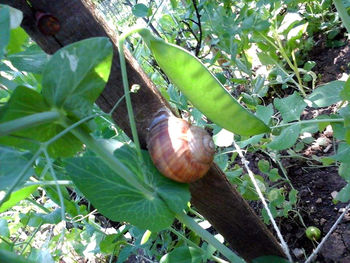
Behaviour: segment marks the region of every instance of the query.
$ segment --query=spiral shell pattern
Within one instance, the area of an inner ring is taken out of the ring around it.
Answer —
[[[160,172],[165,176],[173,180],[184,183],[194,182],[203,176],[209,169],[212,163],[215,150],[215,146],[211,137],[204,129],[191,125],[186,121],[176,117],[165,111],[159,113],[155,118],[150,127],[148,139],[148,149],[155,165]]]

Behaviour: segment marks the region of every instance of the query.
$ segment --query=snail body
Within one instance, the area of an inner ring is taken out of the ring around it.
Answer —
[[[184,183],[194,182],[203,176],[209,169],[212,163],[215,150],[215,146],[210,135],[203,129],[199,127],[193,126],[186,121],[176,117],[164,110],[158,113],[151,124],[150,127],[147,145],[152,159],[158,170],[165,176],[173,180]]]

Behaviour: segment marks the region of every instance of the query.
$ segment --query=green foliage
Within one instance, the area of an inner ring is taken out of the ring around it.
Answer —
[[[5,6],[0,6],[0,58],[2,58],[5,52],[5,49],[9,41],[10,37],[10,11],[9,7]]]
[[[10,99],[4,108],[0,116],[0,123],[5,123],[9,121],[16,121],[21,122],[20,117],[29,116],[38,113],[46,112],[50,110],[50,106],[45,101],[41,94],[29,88],[23,86],[19,86],[14,91]],[[13,146],[24,149],[28,149],[33,151],[38,150],[40,146],[40,142],[45,142],[56,135],[64,129],[61,125],[54,123],[50,123],[48,124],[44,124],[31,128],[14,132],[9,136],[4,136],[0,137],[0,143],[6,145]],[[72,155],[81,149],[82,145],[72,134],[68,133],[50,145],[48,149],[49,153],[54,157],[63,156],[68,156]]]
[[[128,221],[140,228],[155,231],[159,231],[171,225],[174,217],[174,212],[181,212],[189,200],[189,193],[186,185],[177,183],[170,180],[161,175],[151,163],[150,158],[145,153],[144,157],[145,165],[149,170],[145,171],[143,166],[137,162],[136,152],[131,148],[124,146],[122,148],[115,151],[114,155],[133,171],[135,178],[142,180],[146,187],[152,191],[152,196],[148,196],[135,187],[118,176],[118,171],[114,172],[108,167],[96,156],[90,155],[79,158],[74,158],[66,160],[66,168],[69,175],[78,188],[102,214],[111,219],[117,221]]]
[[[312,102],[312,106],[317,108],[322,107],[326,107],[331,105],[341,100],[340,96],[340,92],[342,91],[344,86],[344,82],[342,81],[333,81],[319,87],[311,93],[308,97],[308,99]]]
[[[302,112],[307,105],[303,100],[301,96],[296,92],[294,92],[294,93],[286,98],[280,99],[276,98],[274,101],[274,105],[276,108],[281,114],[284,122],[288,122],[296,120],[299,120]]]
[[[0,190],[4,190],[9,189],[12,184],[18,180],[17,185],[19,187],[23,186],[25,182],[33,173],[33,168],[29,168],[27,171],[23,171],[23,167],[25,167],[25,165],[29,160],[28,153],[24,152],[20,152],[10,148],[4,147],[0,147],[0,161],[2,164],[0,167],[0,175],[1,181]],[[19,177],[23,172],[24,174],[21,179]]]
[[[203,262],[204,260],[204,256],[202,251],[196,248],[192,247],[186,247],[188,246],[184,247],[180,247],[176,248],[171,252],[165,255],[161,258],[160,263],[166,263],[181,262],[196,263]]]
[[[108,38],[92,38],[80,41],[67,46],[55,53],[47,64],[44,71],[42,80],[43,86],[42,94],[48,104],[52,107],[56,107],[59,109],[63,109],[67,112],[73,114],[77,117],[81,118],[91,114],[91,107],[103,89],[108,79],[112,57],[112,46]],[[99,49],[99,52],[94,52]]]
[[[271,149],[276,150],[281,150],[289,148],[293,146],[297,140],[299,136],[300,130],[300,124],[295,124],[283,129],[280,135],[276,136],[267,146]]]
[[[208,70],[200,61],[184,49],[174,45],[168,44],[160,39],[156,39],[148,30],[143,30],[139,32],[144,39],[158,63],[172,81],[196,107],[210,119],[222,127],[233,132],[243,135],[253,135],[268,131],[268,127],[259,119],[245,109],[229,94],[221,84]],[[171,56],[171,61],[168,60]]]

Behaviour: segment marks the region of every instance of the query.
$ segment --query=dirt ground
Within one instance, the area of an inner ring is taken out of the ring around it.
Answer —
[[[298,210],[303,219],[306,226],[317,226],[322,232],[322,236],[326,235],[334,223],[344,210],[346,204],[342,203],[334,204],[332,195],[341,190],[346,183],[338,174],[338,169],[335,167],[322,167],[320,163],[314,162],[310,163],[303,159],[290,158],[282,160],[283,165],[287,170],[288,176],[292,184],[299,192],[299,197]],[[310,54],[309,58],[317,63],[313,70],[319,77],[318,84],[326,83],[333,80],[339,79],[345,71],[348,75],[350,71],[350,40],[344,46],[337,48],[331,48],[327,47],[325,39],[320,38],[313,50]],[[314,262],[331,262],[350,263],[350,213],[348,213],[326,242]],[[305,255],[309,255],[318,244],[306,238],[304,231],[305,230],[297,216],[290,218],[284,218],[278,220],[279,225],[296,261],[303,262],[305,258],[301,249],[305,249]],[[311,155],[323,156],[328,156],[334,154],[334,147],[337,147],[337,143],[333,141],[332,131],[327,131],[316,135],[316,138],[322,138],[329,143],[324,146],[310,146],[305,148],[301,155],[304,157],[311,157]],[[315,110],[310,108],[305,111],[304,119],[310,119]],[[320,110],[332,111],[332,107]]]

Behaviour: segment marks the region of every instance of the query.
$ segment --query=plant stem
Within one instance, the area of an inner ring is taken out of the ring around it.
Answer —
[[[344,120],[343,118],[340,118],[336,119],[326,119],[308,120],[302,121],[289,123],[277,125],[269,128],[273,129],[278,128],[285,127],[297,124],[308,124],[317,123],[334,122],[344,122]]]
[[[104,145],[94,139],[81,128],[81,127],[77,127],[71,130],[72,134],[75,136],[89,148],[96,153],[103,162],[104,162],[114,171],[127,182],[134,187],[144,194],[146,198],[150,199],[150,200],[154,198],[152,192],[144,187],[140,182],[136,180],[134,174],[120,161],[116,158],[114,156]],[[67,129],[71,124],[69,119],[62,119],[62,123]]]
[[[38,185],[43,186],[52,185],[56,185],[56,184],[64,186],[69,186],[73,185],[73,182],[69,180],[58,180],[57,182],[55,181],[38,181],[34,182],[30,181],[25,183],[24,185],[25,187],[27,186]]]
[[[169,227],[169,230],[189,244],[194,247],[200,250],[205,254],[207,254],[206,250],[205,250],[198,245],[196,244],[181,233],[173,228],[171,227]],[[211,255],[210,258],[215,261],[219,263],[228,263],[227,261],[223,260],[222,259],[217,257],[213,255]]]
[[[291,62],[285,50],[279,37],[277,32],[274,32],[273,35],[278,44],[278,49],[281,53],[282,57],[285,59],[289,66],[294,72],[295,73],[298,80],[298,87],[304,98],[305,96],[306,98],[306,94],[302,83],[297,65],[295,59],[293,51],[292,53],[292,57],[294,61],[294,64]]]
[[[11,194],[18,184],[22,179],[25,175],[27,171],[34,161],[38,158],[42,151],[42,148],[40,148],[26,164],[23,168],[6,193],[2,200],[0,200],[0,208],[3,204],[3,203],[9,199]]]
[[[124,51],[124,43],[126,38],[130,35],[136,32],[137,32],[137,28],[136,31],[132,30],[120,36],[118,43],[118,45],[120,61],[124,91],[126,102],[129,120],[132,134],[134,143],[140,160],[142,161],[142,156],[141,149],[138,136],[137,131],[134,115],[132,106],[130,94],[126,66]]]
[[[48,112],[43,112],[34,114],[13,120],[0,124],[0,136],[4,136],[17,131],[31,128],[37,126],[41,124],[49,123],[59,119],[61,117],[60,116],[59,112],[55,111],[46,111]]]
[[[333,0],[335,6],[342,21],[349,34],[350,34],[350,17],[347,12],[347,10],[344,5],[342,1],[343,0]]]
[[[282,248],[285,254],[290,262],[293,262],[288,246],[284,239],[270,210],[264,196],[263,195],[257,183],[253,173],[249,167],[249,163],[245,158],[240,147],[237,144],[235,140],[233,140],[233,144],[236,149],[238,154],[241,159],[242,164],[244,165],[252,182],[261,201],[267,213],[274,228],[281,243]]]
[[[183,212],[184,213],[178,213],[177,212],[176,217],[180,222],[184,224],[190,229],[200,236],[202,239],[206,241],[213,246],[232,263],[241,263],[245,262],[245,261],[224,245],[221,243],[212,235],[207,231],[202,228],[190,217]]]

